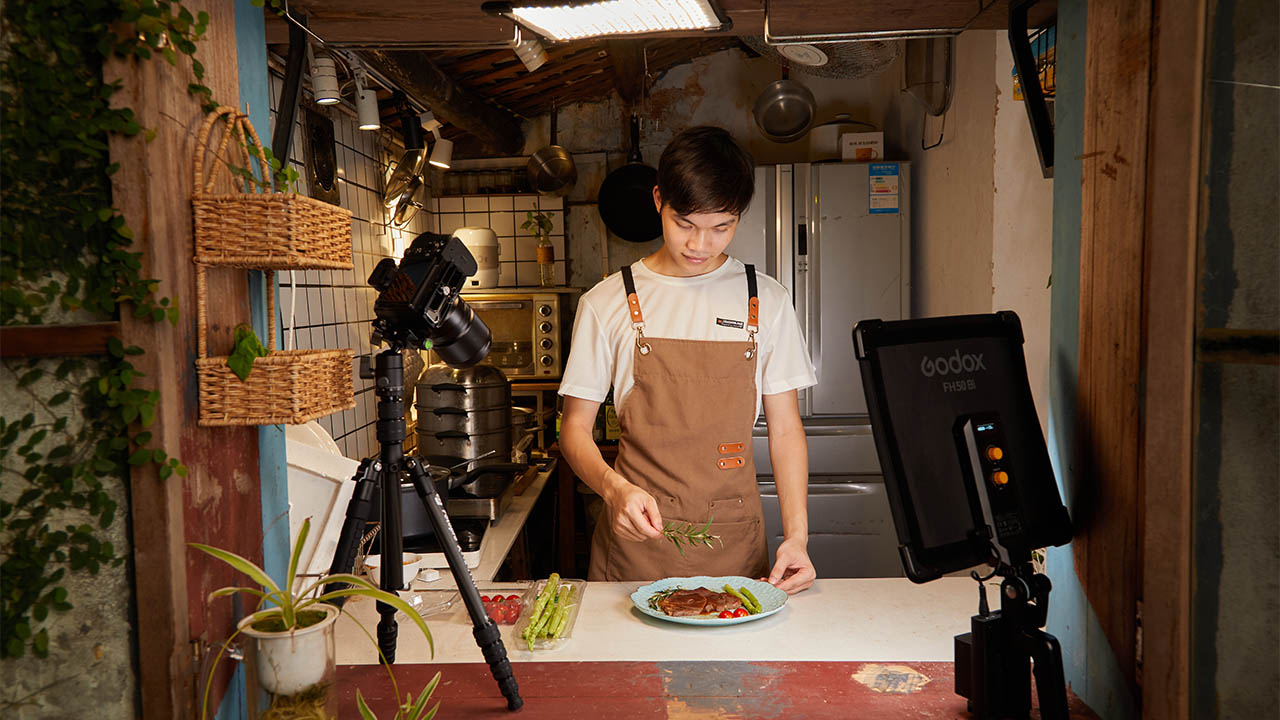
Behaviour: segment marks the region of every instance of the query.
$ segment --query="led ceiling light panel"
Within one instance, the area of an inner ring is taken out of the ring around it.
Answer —
[[[710,0],[598,0],[594,2],[553,4],[547,3],[518,5],[513,3],[507,14],[522,25],[555,41],[565,41],[598,36],[701,30],[714,30],[724,28],[726,23]]]

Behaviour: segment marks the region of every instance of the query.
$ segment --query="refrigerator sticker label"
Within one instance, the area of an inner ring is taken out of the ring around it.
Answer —
[[[899,166],[895,163],[871,163],[869,167],[869,214],[898,214],[900,205],[899,200]]]

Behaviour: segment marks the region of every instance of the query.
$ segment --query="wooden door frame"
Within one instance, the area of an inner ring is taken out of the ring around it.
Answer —
[[[1144,296],[1153,300],[1143,307],[1143,428],[1140,453],[1143,577],[1141,586],[1143,655],[1141,680],[1143,716],[1153,718],[1189,718],[1189,656],[1192,546],[1191,539],[1194,342],[1196,248],[1200,230],[1201,146],[1206,54],[1207,8],[1205,0],[1155,0],[1150,127],[1148,133],[1147,220]]]
[[[1090,488],[1081,522],[1077,571],[1128,685],[1139,694],[1143,717],[1187,719],[1191,542],[1191,453],[1195,253],[1197,248],[1206,11],[1205,0],[1154,0],[1136,6],[1126,0],[1093,0],[1088,7],[1081,240],[1080,361],[1078,396],[1081,477],[1088,478]]]

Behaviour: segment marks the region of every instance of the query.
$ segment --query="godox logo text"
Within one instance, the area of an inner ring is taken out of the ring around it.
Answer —
[[[950,356],[939,356],[935,358],[923,357],[919,368],[925,377],[942,376],[964,372],[974,372],[980,370],[986,370],[982,353],[961,355],[958,349]]]

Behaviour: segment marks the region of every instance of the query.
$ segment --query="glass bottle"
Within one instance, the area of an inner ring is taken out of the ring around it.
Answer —
[[[549,235],[544,232],[539,234],[539,240],[536,247],[536,257],[539,268],[539,284],[543,287],[551,287],[556,284],[554,266],[554,247],[551,242]]]

